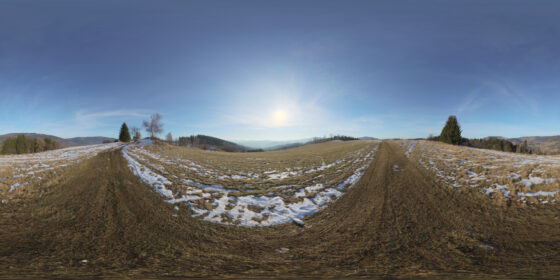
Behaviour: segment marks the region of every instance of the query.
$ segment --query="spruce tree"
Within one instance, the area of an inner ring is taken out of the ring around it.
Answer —
[[[124,142],[129,142],[131,139],[128,127],[127,127],[126,123],[123,122],[122,126],[121,127],[119,137],[119,141]]]
[[[461,144],[461,132],[462,132],[458,123],[456,116],[449,116],[448,120],[447,120],[446,124],[442,130],[441,134],[439,138],[440,141],[450,144],[457,145]]]

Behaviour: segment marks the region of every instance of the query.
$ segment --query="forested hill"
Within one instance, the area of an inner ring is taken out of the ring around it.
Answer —
[[[527,141],[529,147],[535,151],[544,153],[549,154],[556,154],[560,153],[560,135],[556,136],[535,136],[527,137],[513,138],[507,139],[514,143],[519,144],[524,143],[522,142]]]
[[[179,137],[179,145],[183,146],[187,146],[198,147],[203,149],[212,150],[220,150],[230,152],[243,152],[254,151],[241,145],[215,137],[204,135],[193,135],[186,137]]]
[[[65,147],[86,145],[99,144],[103,143],[104,140],[114,140],[114,138],[104,137],[82,137],[66,138],[62,138],[57,136],[44,134],[34,133],[10,133],[8,134],[0,135],[0,145],[6,138],[13,138],[19,135],[24,135],[29,138],[47,138],[55,140],[60,143],[60,147],[64,148]]]

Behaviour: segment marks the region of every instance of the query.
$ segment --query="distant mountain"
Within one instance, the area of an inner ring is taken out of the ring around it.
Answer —
[[[179,137],[179,145],[184,146],[188,146],[197,147],[208,150],[218,150],[230,152],[246,152],[255,150],[245,146],[218,138],[210,136],[204,135],[195,135],[188,137]]]
[[[301,143],[301,144],[306,143],[313,140],[312,138],[306,138],[308,139],[288,140],[283,140],[285,141],[279,140],[237,140],[231,141],[240,145],[256,149],[263,149],[268,150],[287,145]]]
[[[523,143],[526,139],[530,148],[538,152],[538,151],[549,154],[556,154],[560,153],[560,135],[556,136],[534,136],[514,138],[509,138],[508,140],[514,143],[519,144]]]
[[[79,146],[84,145],[100,144],[107,140],[113,141],[117,139],[113,138],[110,138],[97,136],[95,137],[77,137],[64,139],[73,143],[74,143]]]
[[[0,144],[7,138],[11,137],[15,137],[22,134],[30,138],[48,138],[53,139],[59,142],[62,148],[63,147],[78,146],[96,144],[101,144],[105,140],[115,140],[114,138],[102,137],[85,137],[63,138],[52,135],[33,133],[10,133],[8,134],[0,135]]]
[[[490,144],[496,146],[501,146],[498,140],[508,141],[512,144],[518,146],[522,145],[526,139],[530,150],[534,153],[541,154],[539,153],[548,154],[560,154],[560,135],[556,136],[533,136],[513,138],[508,138],[500,136],[490,136],[479,139],[468,139],[473,141],[486,141],[486,144]],[[496,149],[495,147],[490,149]]]
[[[284,150],[298,147],[306,145],[312,142],[310,141],[306,142],[301,142],[286,144],[269,147],[264,150],[271,151]]]
[[[335,141],[337,137],[348,137],[339,135],[337,136],[327,137],[323,138],[319,137],[300,139],[292,140],[286,140],[282,141],[278,140],[233,140],[233,142],[237,143],[244,146],[256,149],[261,149],[269,151],[278,150],[283,150],[297,147],[322,140],[328,141],[334,139]],[[357,139],[362,140],[378,140],[378,138],[366,136],[357,138]]]
[[[286,140],[280,141],[282,140],[235,140],[231,141],[244,146],[257,149],[272,150],[278,150],[296,147],[309,143],[314,141],[315,138],[306,138],[304,139]],[[357,138],[363,140],[378,140],[378,138],[366,136],[362,137]]]

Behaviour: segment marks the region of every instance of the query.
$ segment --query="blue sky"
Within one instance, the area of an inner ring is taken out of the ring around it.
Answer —
[[[19,1],[0,1],[0,134],[15,132],[40,132],[66,137],[98,135],[116,137],[121,123],[136,127],[153,112],[163,114],[164,130],[174,135],[207,134],[228,139],[296,139],[333,134],[383,137],[423,137],[439,133],[448,115],[457,115],[466,137],[550,135],[560,135],[560,1],[479,1]]]

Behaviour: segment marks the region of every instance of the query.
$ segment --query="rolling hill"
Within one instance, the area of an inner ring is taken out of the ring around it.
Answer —
[[[280,150],[287,149],[304,145],[313,142],[314,138],[303,138],[305,139],[285,140],[237,140],[231,141],[241,145],[252,148],[256,149],[271,150]],[[378,140],[378,138],[366,136],[362,137],[357,138],[363,140]]]
[[[101,144],[105,140],[115,140],[114,138],[102,137],[99,136],[95,137],[85,137],[63,138],[52,135],[33,133],[10,133],[8,134],[0,135],[0,144],[7,138],[11,137],[15,137],[22,134],[30,138],[50,138],[58,141],[62,147],[80,146],[84,145]]]
[[[415,157],[422,156],[421,150],[417,150],[412,157],[405,156],[406,147],[390,141],[380,143],[373,162],[364,171],[362,178],[345,194],[323,209],[304,218],[305,227],[290,223],[276,226],[251,228],[222,225],[193,217],[186,203],[165,201],[158,189],[142,180],[131,171],[122,151],[111,149],[73,165],[60,167],[44,185],[25,185],[11,193],[1,192],[7,197],[0,207],[0,278],[42,278],[46,276],[68,278],[91,277],[137,278],[186,277],[215,278],[367,278],[424,278],[499,279],[526,278],[557,279],[560,274],[558,204],[501,204],[470,188],[457,189],[443,183],[426,170]],[[324,143],[303,146],[301,152],[336,145],[344,143]],[[197,150],[191,153],[217,157],[221,154]],[[152,152],[167,150],[164,144],[153,148]],[[223,154],[226,158],[234,161],[239,155]],[[450,147],[462,151],[468,148]],[[220,163],[211,168],[222,168]]]
[[[229,152],[246,152],[251,150],[250,148],[225,140],[215,137],[204,135],[195,135],[188,137],[179,137],[179,146],[187,146],[196,147],[208,150],[219,150]]]
[[[85,145],[101,144],[102,143],[106,140],[110,140],[111,141],[116,140],[115,138],[111,138],[98,136],[95,136],[91,137],[78,137],[63,139],[70,142],[78,146]]]
[[[281,147],[290,145],[295,144],[301,144],[306,143],[313,140],[311,139],[313,138],[305,138],[307,139],[287,140],[284,141],[280,140],[237,140],[231,141],[241,145],[244,146],[256,149],[273,150],[277,147]]]
[[[513,138],[507,139],[514,143],[519,144],[523,143],[526,139],[530,148],[549,154],[556,154],[560,153],[560,135],[556,136],[535,136],[525,137]]]

